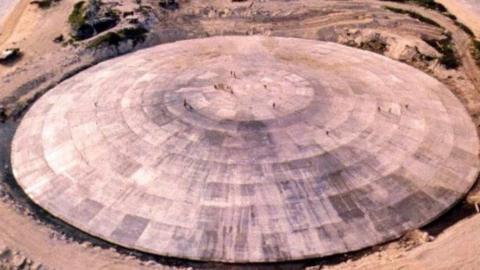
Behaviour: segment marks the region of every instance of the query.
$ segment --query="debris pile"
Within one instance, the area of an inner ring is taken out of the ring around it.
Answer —
[[[18,48],[9,48],[0,53],[0,64],[3,63],[7,63],[12,61],[18,58],[21,54],[20,49]]]
[[[34,261],[26,256],[22,253],[18,251],[14,251],[4,244],[5,243],[0,242],[0,269],[11,270],[48,270],[48,268],[42,264],[34,262]]]

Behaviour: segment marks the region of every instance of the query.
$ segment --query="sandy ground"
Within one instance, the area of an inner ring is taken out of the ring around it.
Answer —
[[[67,19],[75,0],[64,0],[48,9],[41,9],[35,5],[31,5],[29,0],[19,0],[19,2],[10,14],[7,16],[3,26],[3,30],[0,36],[0,50],[10,47],[20,47],[23,56],[20,62],[26,63],[35,60],[39,56],[48,58],[51,53],[62,49],[60,45],[51,41],[60,34],[66,34],[69,30],[66,23]],[[0,66],[0,76],[5,73],[14,69],[14,67],[4,66]],[[46,21],[44,17],[50,17]],[[42,28],[42,32],[37,30]]]
[[[0,46],[7,41],[15,30],[18,23],[24,12],[28,6],[29,1],[25,0],[3,0],[0,3]]]
[[[448,10],[452,13],[463,23],[473,30],[477,38],[480,37],[480,0],[437,0],[437,2],[441,3],[446,6]]]
[[[1,27],[6,17],[11,11],[18,2],[18,0],[1,0],[0,3],[0,30],[2,29]]]
[[[322,269],[342,269],[361,270],[390,269],[397,269],[428,270],[432,269],[439,270],[449,270],[453,269],[472,270],[477,269],[480,264],[480,240],[480,230],[477,229],[480,225],[480,215],[476,215],[468,219],[463,220],[451,227],[441,234],[433,242],[429,242],[412,249],[399,249],[396,243],[392,244],[381,251],[373,253],[360,259],[343,263],[333,266],[329,266]]]

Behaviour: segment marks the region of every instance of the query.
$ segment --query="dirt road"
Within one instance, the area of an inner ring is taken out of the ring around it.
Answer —
[[[22,14],[29,5],[29,0],[2,0],[0,3],[0,46],[2,46],[5,41],[7,41],[14,31],[20,19]]]
[[[388,6],[399,7],[397,8],[407,9],[418,13],[424,16],[432,19],[452,34],[452,37],[456,46],[456,48],[460,55],[461,60],[463,67],[461,67],[465,72],[468,77],[472,82],[476,88],[477,92],[480,92],[480,70],[476,64],[473,56],[469,53],[471,41],[470,37],[457,26],[454,23],[451,19],[443,15],[432,10],[426,9],[421,7],[410,5],[392,3],[388,2]],[[379,4],[379,6],[386,5],[387,2]],[[367,2],[378,2],[376,1],[364,1]]]
[[[470,27],[477,37],[480,37],[480,0],[436,0],[440,3],[447,7],[449,11],[458,17],[458,19],[469,27]]]
[[[0,2],[0,30],[1,28],[2,23],[6,17],[14,7],[18,0],[3,0],[1,1]]]

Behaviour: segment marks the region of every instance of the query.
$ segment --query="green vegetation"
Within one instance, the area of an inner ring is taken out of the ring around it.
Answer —
[[[90,49],[95,49],[108,46],[113,46],[118,47],[121,42],[129,40],[133,41],[133,47],[140,43],[145,41],[148,30],[142,27],[137,27],[133,28],[125,28],[115,32],[109,32],[96,38],[90,42],[86,47]]]
[[[471,37],[474,37],[474,34],[472,30],[468,27],[462,23],[458,21],[455,20],[455,25],[459,27],[463,31]]]
[[[457,17],[456,16],[452,14],[447,11],[448,12],[443,13],[443,14],[451,19],[451,20],[456,21],[457,19]]]
[[[446,8],[446,7],[441,4],[437,3],[433,0],[382,0],[380,1],[385,1],[401,3],[410,3],[414,4],[430,9],[437,11],[448,17],[463,31],[467,34],[473,38],[474,34],[471,29],[462,23],[458,21],[456,16],[450,13]],[[395,12],[395,10],[400,10],[396,8],[386,7],[385,8],[391,11]],[[427,18],[427,19],[431,21],[431,20]]]
[[[86,12],[85,1],[80,1],[75,4],[72,13],[68,16],[68,21],[73,29],[78,29],[83,25],[85,24],[86,18]]]
[[[426,8],[431,9],[444,13],[448,13],[448,10],[441,4],[437,3],[433,0],[382,0],[380,1],[385,1],[401,3],[410,3],[418,5]]]
[[[437,27],[441,27],[439,24],[431,19],[424,16],[418,13],[411,11],[403,9],[396,8],[392,7],[384,6],[384,8],[392,12],[400,14],[405,14],[420,21]]]
[[[477,66],[479,66],[480,68],[480,41],[478,40],[472,40],[472,47],[471,51],[472,55],[476,62]]]
[[[104,15],[105,16],[109,18],[115,19],[118,20],[120,19],[120,11],[116,9],[108,8]]]
[[[443,5],[438,3],[433,0],[410,0],[408,1],[418,5],[441,12],[447,12],[447,9]]]
[[[142,27],[136,27],[134,28],[125,28],[119,31],[118,30],[119,35],[125,39],[129,39],[133,41],[134,42],[134,46],[139,43],[144,42],[146,38],[146,33],[149,31]]]
[[[115,32],[107,32],[107,33],[96,38],[91,41],[87,46],[87,48],[94,49],[101,47],[108,46],[118,46],[122,40],[123,40],[121,36]]]
[[[425,42],[437,50],[442,55],[439,60],[444,67],[448,69],[454,69],[459,67],[461,63],[455,51],[455,48],[453,43],[451,34],[449,32],[444,38],[440,39],[434,39],[422,38]]]
[[[361,42],[360,46],[358,46],[362,49],[367,50],[380,54],[384,54],[387,48],[387,43],[378,36],[366,42]]]
[[[450,18],[455,24],[455,25],[472,38],[472,47],[471,52],[480,68],[480,41],[474,39],[475,35],[471,29],[462,23],[458,21],[456,16],[452,14],[441,4],[437,3],[433,0],[381,0],[379,1],[402,3],[409,4],[414,4],[437,11]],[[455,51],[451,35],[451,33],[448,33],[445,38],[437,40],[433,39],[421,38],[427,43],[443,55],[440,59],[440,63],[448,69],[454,69],[460,66],[461,62],[458,58],[458,56]],[[383,7],[387,10],[398,13],[406,14],[423,22],[431,24],[441,28],[439,24],[432,20],[414,12],[392,7]]]
[[[71,36],[76,40],[82,40],[90,38],[99,33],[103,32],[116,26],[120,20],[120,16],[119,11],[108,6],[103,6],[102,2],[98,0],[84,0],[76,3],[68,19],[72,29]]]

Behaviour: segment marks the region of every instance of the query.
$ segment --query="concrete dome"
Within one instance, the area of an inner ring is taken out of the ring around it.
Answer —
[[[361,249],[398,237],[408,230],[428,223],[446,210],[469,190],[478,174],[478,141],[475,127],[462,105],[444,85],[418,70],[376,54],[335,44],[308,40],[262,37],[216,37],[157,46],[101,63],[65,81],[47,93],[27,113],[15,136],[12,152],[14,174],[26,193],[39,205],[57,217],[88,233],[120,245],[160,255],[211,261],[236,262],[273,262],[318,257]]]

